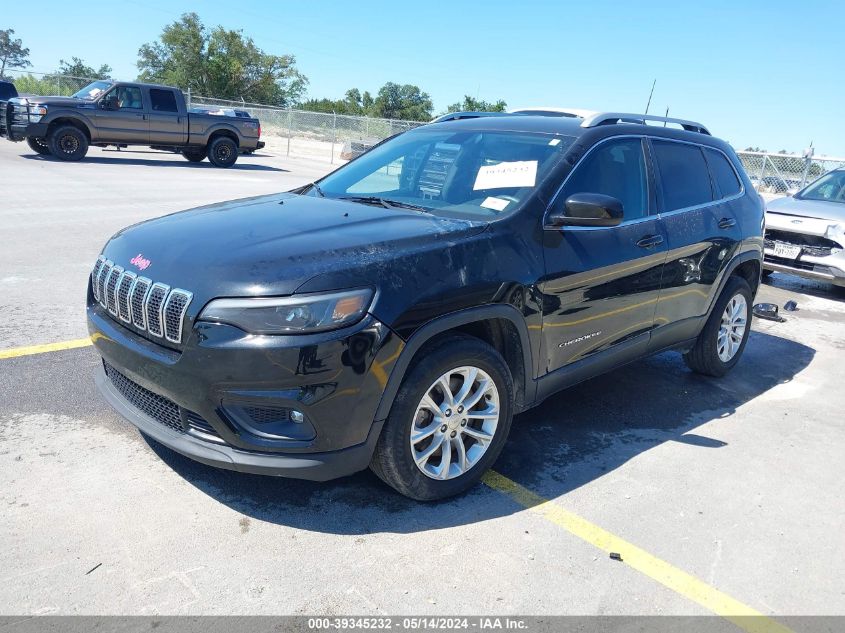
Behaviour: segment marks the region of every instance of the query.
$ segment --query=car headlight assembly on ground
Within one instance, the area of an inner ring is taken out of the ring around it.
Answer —
[[[373,295],[372,289],[365,288],[347,291],[272,298],[236,298],[217,299],[210,302],[199,316],[201,321],[230,324],[252,334],[289,334],[310,333],[336,329],[353,324],[361,319],[370,305]]]

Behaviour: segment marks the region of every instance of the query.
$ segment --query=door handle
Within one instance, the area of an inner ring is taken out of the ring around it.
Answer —
[[[736,224],[736,220],[732,218],[721,218],[718,223],[718,227],[721,229],[728,229],[734,227]]]
[[[662,244],[664,240],[663,239],[662,235],[650,235],[642,238],[638,241],[636,243],[637,246],[643,248],[651,248],[658,245]]]

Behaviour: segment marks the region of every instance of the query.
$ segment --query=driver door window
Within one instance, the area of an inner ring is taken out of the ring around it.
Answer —
[[[139,87],[131,86],[119,86],[116,90],[118,109],[123,110],[143,110],[143,105],[141,89]]]
[[[567,180],[564,188],[558,198],[558,204],[563,204],[570,195],[581,193],[596,193],[614,197],[622,202],[625,221],[643,217],[649,215],[647,176],[647,171],[642,143],[639,138],[626,138],[602,143],[587,155]]]

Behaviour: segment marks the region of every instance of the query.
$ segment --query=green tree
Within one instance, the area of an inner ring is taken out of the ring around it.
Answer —
[[[463,102],[454,103],[447,108],[447,113],[471,111],[476,112],[504,112],[508,106],[504,100],[499,100],[494,103],[476,99],[465,94]]]
[[[388,82],[380,89],[367,114],[383,118],[425,121],[432,119],[433,106],[430,96],[415,85],[406,84],[401,86],[392,82]]]
[[[205,27],[196,13],[186,13],[178,20],[164,27],[158,41],[143,45],[138,52],[138,65],[141,80],[157,82],[189,89],[198,94],[226,99],[236,99],[282,106],[289,106],[299,101],[307,85],[307,78],[296,69],[293,55],[274,55],[265,52],[239,30],[228,30],[219,25],[210,31]]]
[[[12,39],[15,32],[13,29],[0,30],[0,77],[4,77],[6,68],[24,68],[32,65],[28,60],[29,52],[29,48],[23,47],[21,39]]]
[[[86,65],[83,60],[77,57],[72,57],[70,62],[61,59],[58,74],[64,76],[98,79],[105,79],[110,78],[112,69],[109,65],[103,64],[97,69]]]

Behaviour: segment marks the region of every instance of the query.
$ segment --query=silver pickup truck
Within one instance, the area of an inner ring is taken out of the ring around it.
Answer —
[[[3,114],[7,138],[13,141],[26,140],[32,150],[40,154],[50,154],[61,160],[74,161],[83,159],[90,145],[135,145],[165,147],[181,152],[184,157],[193,162],[200,162],[206,158],[216,167],[229,167],[235,163],[239,153],[250,152],[263,147],[264,143],[259,140],[261,129],[257,118],[239,116],[233,117],[189,111],[181,90],[172,87],[150,84],[103,80],[93,82],[70,97],[30,97],[9,99]]]

